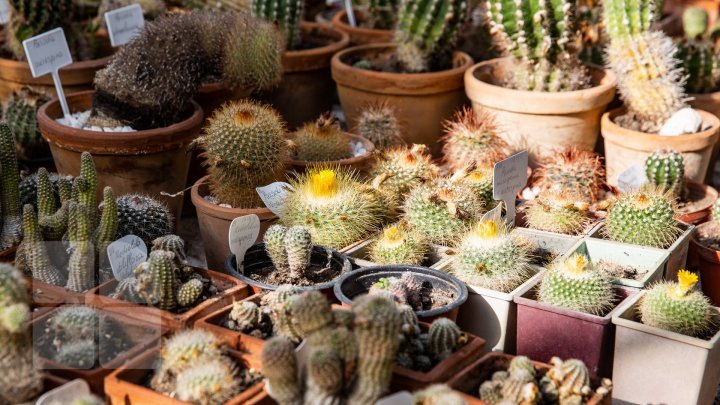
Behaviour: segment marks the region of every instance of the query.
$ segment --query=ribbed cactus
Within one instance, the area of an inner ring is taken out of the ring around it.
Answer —
[[[459,31],[465,22],[468,12],[468,3],[464,0],[401,0],[398,12],[398,22],[395,32],[395,39],[398,44],[396,54],[398,61],[403,69],[409,72],[422,72],[443,69],[447,69],[451,64],[451,59],[457,40]]]
[[[421,235],[407,230],[401,223],[384,228],[381,235],[373,244],[370,251],[370,259],[377,264],[391,264],[422,265],[431,250],[430,247]]]
[[[546,190],[565,193],[572,201],[592,203],[596,202],[605,183],[605,171],[599,156],[593,152],[573,147],[566,147],[554,153],[548,154],[538,170],[536,170],[534,177],[534,184],[542,191]]]
[[[648,186],[641,190],[622,194],[609,208],[604,229],[604,233],[607,238],[614,241],[664,249],[669,247],[682,232],[674,218],[675,213],[675,207],[668,194]]]
[[[275,334],[286,337],[294,342],[298,343],[302,340],[303,336],[301,328],[293,323],[290,313],[291,306],[290,301],[298,292],[293,285],[286,284],[280,286],[274,291],[269,293],[267,302],[270,309],[270,313],[273,324]]]
[[[21,205],[30,204],[37,206],[37,172],[22,177],[19,185]],[[48,176],[52,185],[52,189],[55,196],[55,200],[59,204],[61,199],[60,196],[60,186],[61,183],[64,190],[70,190],[72,183],[72,176],[62,176],[56,173],[48,173]],[[66,196],[68,200],[71,196],[69,191]]]
[[[595,390],[591,389],[588,369],[581,360],[573,359],[562,360],[557,357],[553,357],[550,361],[552,368],[540,379],[539,384],[540,391],[544,400],[554,403],[585,403],[592,397],[600,399],[609,396],[612,386],[610,379],[601,379],[599,387]]]
[[[590,213],[588,209],[588,204],[583,202],[577,202],[569,198],[566,193],[550,191],[540,194],[535,200],[531,202],[525,213],[525,220],[528,227],[544,231],[573,235],[581,233],[586,227],[590,221]]]
[[[296,48],[301,45],[302,40],[301,36],[300,21],[302,20],[304,0],[252,0],[252,8],[253,14],[272,23],[275,23],[283,34],[287,48],[291,50]]]
[[[237,394],[240,389],[240,381],[237,375],[237,369],[233,362],[225,359],[218,359],[183,370],[176,376],[177,398],[182,401],[186,401],[195,404],[219,404],[224,403]]]
[[[4,250],[19,244],[22,238],[22,214],[20,204],[19,184],[20,180],[18,165],[13,136],[10,128],[6,122],[0,122],[0,166],[3,170],[0,174],[0,190],[2,191],[0,199],[2,218],[2,228],[0,231],[0,250]]]
[[[212,195],[222,203],[241,208],[255,208],[263,204],[254,188],[277,181],[282,176],[287,155],[284,124],[278,113],[270,107],[250,101],[229,102],[214,112],[205,129],[205,135],[200,137],[195,141],[204,151],[202,155],[206,162],[210,176],[210,188]]]
[[[708,15],[704,8],[697,7],[688,7],[683,14],[683,26],[685,37],[676,42],[678,50],[676,57],[680,60],[687,77],[684,89],[690,94],[703,93],[708,93],[716,91],[720,85],[720,55],[712,37],[706,34],[708,30]]]
[[[8,33],[6,37],[7,45],[16,60],[25,60],[25,55],[22,43],[26,39],[58,27],[67,26],[72,14],[73,0],[12,0],[8,2],[11,7],[11,23],[8,28]]]
[[[99,330],[108,330],[108,321],[107,317],[96,310],[92,308],[84,306],[71,306],[62,308],[53,316],[50,328],[55,338],[60,342],[69,342],[83,340],[94,340],[98,336]]]
[[[73,196],[77,202],[86,206],[89,210],[90,226],[94,229],[98,225],[97,200],[97,185],[98,181],[96,168],[91,154],[87,152],[81,153],[80,173],[79,177],[85,179],[86,185],[79,190],[73,190]]]
[[[508,54],[515,58],[515,68],[508,80],[509,86],[515,89],[537,91],[572,91],[589,87],[589,76],[579,57],[581,46],[580,32],[577,22],[577,0],[534,0],[526,1],[504,0],[488,0],[486,7],[490,23],[490,30],[499,46]]]
[[[178,306],[183,307],[191,307],[201,296],[204,290],[204,285],[202,281],[198,279],[191,279],[180,286],[177,290],[177,300]]]
[[[443,161],[453,171],[462,169],[472,165],[481,168],[487,168],[504,159],[508,156],[508,145],[500,136],[494,117],[491,113],[484,111],[476,113],[471,109],[466,108],[456,113],[453,119],[445,122],[445,131],[443,151]]]
[[[538,295],[538,301],[551,305],[595,315],[602,315],[612,306],[615,295],[611,279],[601,272],[595,269],[586,256],[575,253],[567,258],[553,263],[550,267],[548,272],[541,282]]]
[[[260,308],[253,301],[242,301],[234,303],[228,317],[228,321],[233,321],[233,329],[246,333],[258,327],[261,317]]]
[[[349,139],[341,128],[337,119],[330,113],[326,113],[319,117],[316,121],[307,123],[296,132],[295,137],[293,141],[295,149],[295,155],[298,160],[311,162],[330,161],[345,159],[352,156],[352,147]]]
[[[285,236],[284,241],[285,248],[287,253],[288,265],[291,274],[298,276],[303,275],[309,267],[313,248],[312,237],[309,230],[302,226],[294,226],[289,228]]]
[[[402,140],[400,124],[397,118],[397,111],[393,106],[386,102],[371,105],[362,110],[355,127],[355,133],[366,138],[372,142],[379,151],[389,147],[404,145],[406,141]]]
[[[400,278],[393,277],[389,278],[381,278],[371,286],[368,292],[370,294],[381,294],[387,296],[391,296],[398,304],[408,304],[416,310],[422,310],[422,299],[423,281],[416,276],[412,271],[404,271]]]
[[[698,275],[682,269],[678,274],[678,282],[662,282],[649,289],[642,298],[639,308],[642,322],[647,325],[694,337],[701,337],[710,330],[713,323],[713,313],[708,299],[699,291],[694,288],[698,281]]]
[[[267,341],[263,347],[262,354],[262,365],[263,373],[267,379],[273,399],[281,405],[298,403],[302,396],[302,390],[301,383],[298,379],[297,367],[297,360],[295,354],[295,344],[287,338],[282,336],[278,336]]]
[[[447,318],[438,318],[432,323],[428,333],[429,337],[429,345],[430,353],[439,361],[443,360],[456,351],[460,343],[462,333],[459,327],[451,320]]]
[[[451,184],[468,189],[480,199],[483,205],[483,210],[489,210],[497,206],[499,201],[494,200],[493,196],[494,180],[494,171],[492,166],[477,168],[469,167],[464,169],[460,169],[454,172],[450,178]]]
[[[85,340],[72,341],[62,345],[59,349],[55,357],[56,361],[68,367],[76,369],[85,369],[85,370],[94,368],[98,360],[97,346],[94,340],[90,339],[83,339]]]
[[[157,250],[150,253],[148,261],[148,270],[136,275],[138,279],[138,291],[140,296],[149,304],[168,311],[174,310],[178,305],[176,293],[176,279],[175,268],[173,264],[173,259],[174,255],[170,252]]]
[[[67,230],[68,222],[68,218],[69,200],[61,201],[62,205],[58,208],[56,199],[52,184],[48,173],[45,168],[39,168],[37,174],[37,198],[38,220],[44,240],[49,241],[60,241]]]
[[[83,204],[72,202],[69,208],[70,212],[69,217],[69,240],[71,248],[70,258],[68,264],[68,277],[66,288],[71,291],[78,292],[84,292],[96,286],[95,248],[93,242],[93,235],[94,229],[91,224],[91,217],[90,212],[93,211]]]
[[[603,2],[605,26],[610,40],[607,48],[606,61],[618,79],[618,89],[628,113],[615,119],[616,123],[628,129],[651,133],[656,133],[675,112],[686,106],[683,85],[683,73],[680,63],[675,55],[677,50],[671,39],[661,32],[653,30],[652,25],[660,17],[661,8],[656,0],[607,0]]]
[[[296,295],[290,299],[290,305],[292,317],[292,321],[306,337],[313,333],[325,328],[333,322],[331,307],[328,301],[322,294],[317,291],[308,292]]]
[[[191,364],[196,363],[200,363],[204,360],[214,359],[219,357],[223,352],[221,342],[211,333],[207,331],[197,329],[195,330],[186,330],[177,333],[163,343],[161,349],[161,365],[159,368],[176,374]]]
[[[136,194],[122,195],[117,200],[117,205],[118,221],[116,238],[120,238],[127,235],[135,235],[140,237],[149,247],[153,240],[171,233],[173,226],[173,218],[171,214],[163,203],[148,196]]]
[[[285,245],[285,237],[287,232],[287,228],[279,224],[272,224],[267,230],[264,235],[263,240],[265,244],[265,248],[275,268],[280,271],[286,271],[289,269],[288,260],[288,254]]]
[[[50,99],[48,96],[42,93],[36,92],[29,88],[24,88],[14,93],[7,103],[3,111],[3,118],[8,124],[15,138],[15,144],[17,152],[19,158],[25,160],[43,158],[50,156],[50,152],[48,144],[42,137],[40,133],[36,117],[38,108]]]
[[[66,281],[66,274],[55,267],[49,258],[47,247],[41,233],[36,214],[32,205],[28,204],[24,206],[23,219],[23,226],[24,238],[22,243],[18,249],[18,258],[24,267],[24,271],[29,274],[35,279],[47,284],[59,286],[64,286]]]
[[[379,154],[372,171],[371,176],[375,178],[374,186],[400,202],[408,192],[418,186],[434,179],[439,175],[439,169],[432,161],[432,157],[426,145],[415,144],[410,147],[402,146],[386,150]]]
[[[685,168],[683,155],[673,149],[668,148],[664,149],[660,149],[650,154],[645,161],[645,171],[648,181],[663,191],[669,192],[676,198],[682,198],[683,194]]]
[[[340,400],[339,396],[343,387],[343,366],[342,361],[336,352],[329,348],[321,346],[313,349],[310,353],[307,366],[308,372],[308,396],[312,397],[316,403],[334,403]]]

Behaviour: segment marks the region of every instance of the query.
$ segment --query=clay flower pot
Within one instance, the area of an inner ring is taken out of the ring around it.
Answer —
[[[186,151],[188,145],[198,135],[203,119],[203,113],[199,105],[193,102],[185,120],[164,128],[131,132],[100,132],[69,127],[54,121],[63,116],[59,101],[55,98],[41,107],[38,112],[38,123],[43,137],[49,142],[51,151],[59,173],[77,176],[80,170],[80,154],[85,151],[90,152],[93,156],[98,175],[98,199],[102,198],[102,191],[105,186],[111,186],[116,196],[141,192],[149,195],[165,203],[176,218],[180,218],[183,198],[166,196],[161,193],[175,193],[185,188],[190,156]],[[70,112],[86,111],[92,108],[94,92],[88,91],[68,95],[67,100]]]
[[[663,136],[626,129],[616,124],[613,120],[626,112],[622,107],[604,114],[601,123],[601,131],[604,141],[607,182],[613,186],[618,186],[618,176],[632,165],[638,163],[643,163],[649,154],[661,147],[670,147],[682,153],[685,163],[685,174],[687,178],[697,182],[703,182],[709,165],[712,149],[718,138],[718,131],[720,127],[720,120],[712,114],[701,110],[697,110],[702,117],[704,130],[698,133],[675,136]]]
[[[641,292],[621,306],[611,318],[616,327],[613,375],[614,388],[612,397],[620,403],[662,403],[682,405],[712,405],[720,380],[720,330],[706,339],[696,338],[645,325],[639,319],[639,302],[645,292]],[[716,317],[720,315],[720,309],[716,307],[711,308]]]
[[[247,284],[230,276],[210,270],[197,269],[197,273],[208,279],[218,289],[218,294],[208,298],[187,311],[180,313],[171,312],[147,305],[133,303],[107,297],[115,291],[118,284],[117,280],[108,281],[86,295],[85,301],[87,306],[103,309],[115,313],[122,313],[129,317],[158,325],[163,331],[170,330],[174,331],[193,326],[196,321],[208,314],[237,300],[247,297]]]
[[[690,241],[690,248],[688,260],[688,267],[700,270],[701,287],[703,292],[711,301],[713,305],[720,306],[720,251],[715,250],[704,245],[698,239],[698,235],[713,228],[714,223],[705,223],[698,226],[692,235]]]
[[[346,10],[341,10],[333,17],[332,22],[333,27],[348,34],[350,39],[351,46],[380,43],[389,43],[394,41],[394,31],[387,29],[377,29],[358,27],[354,27],[349,24]],[[356,20],[362,19],[359,13],[355,11]]]
[[[718,198],[718,192],[712,187],[708,185],[692,181],[686,181],[685,189],[686,195],[686,201],[681,201],[681,205],[677,219],[682,222],[695,225],[705,222],[710,217],[711,207]]]
[[[720,118],[720,91],[701,94],[691,94],[687,95],[692,99],[687,102],[691,107],[711,113]],[[713,146],[710,160],[704,182],[707,184],[714,184],[712,183],[714,173],[715,163],[720,152],[720,143],[716,142]]]
[[[257,358],[260,357],[265,340],[225,327],[223,323],[228,317],[233,307],[232,303],[204,317],[195,323],[195,328],[207,330],[211,332],[231,348],[246,353]],[[260,306],[262,297],[262,294],[255,294],[240,301],[250,301]]]
[[[14,263],[15,259],[15,257],[18,246],[13,246],[0,252],[0,262],[3,263]]]
[[[62,287],[44,283],[36,279],[32,278],[26,277],[29,293],[32,298],[32,304],[36,307],[54,307],[69,304],[85,304],[86,294],[91,294],[98,288],[96,287],[84,293],[79,293],[73,292]]]
[[[344,133],[349,143],[361,143],[365,151],[363,154],[339,160],[327,161],[321,162],[332,167],[342,167],[360,173],[366,173],[372,164],[375,147],[373,143],[367,139],[361,136],[349,133]],[[289,158],[287,165],[289,169],[298,173],[304,173],[308,166],[316,165],[318,162],[300,160],[293,158]],[[289,136],[289,139],[294,139],[295,134]]]
[[[443,121],[449,118],[467,101],[463,89],[463,73],[472,63],[471,57],[463,52],[454,53],[453,68],[445,71],[415,74],[380,72],[352,67],[355,62],[362,59],[383,60],[390,58],[395,51],[396,44],[385,43],[365,45],[350,48],[336,54],[332,61],[332,76],[336,83],[345,117],[349,128],[354,128],[361,113],[368,105],[386,101],[397,109],[397,117],[402,127],[402,137],[408,143],[426,144],[430,147],[434,156],[440,157],[441,145],[437,142],[443,133]]]
[[[528,149],[530,156],[531,167],[536,167],[539,160],[560,146],[577,146],[584,149],[593,150],[599,133],[600,117],[615,95],[616,78],[610,71],[589,67],[593,87],[583,90],[564,92],[538,92],[517,90],[504,87],[500,84],[510,73],[514,60],[508,57],[494,59],[477,64],[465,72],[465,88],[476,112],[486,110],[494,113],[499,128],[508,128],[501,136],[516,150]]]
[[[306,49],[287,51],[282,56],[283,76],[278,87],[273,90],[261,93],[258,98],[277,109],[283,118],[287,121],[289,129],[295,129],[303,124],[314,120],[323,113],[331,110],[335,100],[334,94],[335,90],[333,81],[330,76],[330,61],[335,53],[348,46],[349,38],[347,34],[325,25],[307,22],[301,22],[301,36],[304,41],[316,46]]]

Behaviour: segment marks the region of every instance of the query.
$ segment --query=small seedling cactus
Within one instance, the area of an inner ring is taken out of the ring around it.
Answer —
[[[352,156],[352,146],[349,139],[340,127],[337,119],[330,113],[326,113],[313,122],[308,123],[298,130],[294,139],[295,153],[296,158],[303,161],[313,162],[342,160]]]
[[[493,116],[490,112],[483,111],[476,114],[472,109],[466,108],[456,114],[455,118],[445,122],[445,131],[443,151],[443,161],[453,171],[463,169],[472,165],[481,168],[492,168],[494,164],[508,157],[508,145],[500,136]]]
[[[374,263],[381,264],[392,264],[421,265],[425,260],[431,250],[430,246],[425,242],[422,236],[407,230],[406,227],[400,224],[396,224],[384,228],[380,237],[375,240],[370,251],[370,258]]]
[[[398,122],[396,109],[390,103],[385,102],[377,105],[371,105],[363,109],[357,121],[355,129],[355,133],[371,141],[378,150],[383,150],[390,147],[405,145],[401,132],[400,123]]]
[[[605,171],[598,155],[591,151],[583,150],[576,147],[568,147],[553,153],[549,154],[541,164],[534,177],[534,184],[542,191],[564,192],[571,201],[594,203],[598,200],[605,181]]]
[[[252,10],[254,15],[277,25],[284,37],[287,48],[291,50],[296,49],[300,46],[302,42],[300,24],[302,18],[304,1],[302,0],[252,0]]]
[[[573,235],[580,234],[587,226],[591,219],[588,204],[583,202],[576,202],[568,198],[566,193],[549,191],[540,194],[537,199],[531,202],[525,213],[525,220],[528,227],[544,231]]]
[[[390,198],[401,201],[409,191],[420,185],[433,180],[439,175],[439,169],[433,162],[427,146],[415,144],[410,147],[404,146],[393,148],[380,153],[373,168],[371,176],[374,177],[373,185],[379,190],[388,194]]]
[[[118,222],[116,238],[120,238],[129,235],[133,235],[137,236],[144,241],[147,246],[151,245],[153,240],[171,233],[173,228],[173,217],[164,203],[146,195],[134,194],[128,194],[118,198],[116,203],[118,215]]]
[[[407,304],[415,310],[423,310],[423,299],[422,295],[423,287],[423,281],[411,271],[403,272],[400,278],[382,278],[371,286],[368,292],[370,294],[383,294],[391,296],[396,303],[403,304]]]
[[[683,27],[686,37],[676,42],[678,50],[676,57],[682,62],[682,67],[687,76],[685,86],[686,92],[693,94],[715,92],[720,85],[720,57],[714,39],[706,35],[708,28],[708,13],[701,7],[688,7],[683,14]]]
[[[655,151],[648,156],[645,162],[645,171],[648,181],[662,191],[668,192],[677,199],[682,198],[684,190],[684,180],[685,169],[683,155],[676,151],[668,148]]]
[[[575,253],[567,258],[551,264],[548,272],[541,282],[538,294],[538,301],[555,306],[596,315],[602,315],[612,306],[615,295],[611,279],[601,272],[595,269],[587,257],[581,254]]]

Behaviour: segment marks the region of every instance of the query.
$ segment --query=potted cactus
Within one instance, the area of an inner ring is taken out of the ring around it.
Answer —
[[[694,270],[698,270],[702,281],[701,286],[703,292],[715,306],[720,305],[720,245],[718,244],[720,232],[719,224],[720,216],[720,202],[716,201],[713,206],[711,217],[709,221],[698,226],[692,235],[690,241],[690,249],[688,259],[688,267]]]
[[[386,102],[367,105],[360,114],[355,127],[354,132],[372,142],[377,149],[381,151],[391,147],[404,145],[405,143],[401,135],[401,126],[397,117],[397,110]]]
[[[489,27],[495,45],[504,51],[505,57],[482,62],[465,72],[466,92],[476,112],[489,111],[495,114],[499,125],[507,130],[501,134],[514,149],[528,149],[532,168],[560,144],[575,146],[588,150],[593,150],[597,139],[600,116],[614,96],[616,80],[612,73],[598,68],[585,66],[579,57],[581,38],[576,15],[579,1],[553,0],[541,3],[535,1],[519,3],[511,0],[488,0],[485,5]]]
[[[339,11],[332,19],[332,25],[339,30],[346,32],[350,38],[350,42],[351,46],[379,43],[387,43],[393,41],[393,34],[392,30],[395,26],[396,22],[396,16],[399,2],[396,0],[363,0],[353,7],[353,12],[356,24],[354,26],[349,23],[346,9]]]
[[[335,101],[333,84],[329,76],[330,61],[333,54],[348,46],[349,38],[347,34],[330,26],[311,22],[301,21],[304,8],[304,0],[252,0],[251,8],[254,15],[277,25],[285,39],[286,50],[282,56],[283,75],[280,84],[274,89],[258,94],[261,100],[270,104],[277,109],[288,123],[290,129],[293,130],[316,118],[326,111],[331,110]]]
[[[612,316],[616,329],[613,377],[616,382],[613,398],[627,402],[664,402],[676,404],[712,404],[720,378],[720,370],[717,366],[717,360],[720,355],[720,334],[717,324],[719,309],[710,305],[706,297],[694,288],[698,280],[697,275],[683,270],[678,272],[678,282],[662,282],[630,299]],[[683,381],[682,390],[677,390],[676,381]],[[639,355],[644,361],[637,361]]]
[[[362,45],[340,52],[332,58],[332,75],[337,84],[341,103],[349,126],[354,127],[358,124],[361,113],[367,105],[384,101],[397,108],[399,121],[402,125],[402,137],[409,143],[430,145],[433,156],[439,156],[441,146],[436,142],[442,133],[442,121],[465,103],[462,87],[462,73],[472,62],[469,56],[461,52],[454,52],[459,30],[467,18],[468,4],[463,0],[445,0],[434,3],[418,3],[408,0],[400,2],[397,27],[394,34],[397,44],[378,44]],[[425,30],[421,27],[432,26],[434,30]]]
[[[688,108],[683,82],[684,73],[677,57],[677,48],[667,36],[651,27],[660,14],[656,0],[645,0],[632,6],[625,0],[611,0],[603,3],[605,23],[610,41],[607,48],[608,65],[618,78],[618,87],[625,106],[603,114],[601,129],[604,140],[608,184],[617,186],[619,175],[634,164],[644,160],[649,153],[661,147],[671,147],[685,155],[685,175],[693,181],[702,182],[705,177],[713,146],[717,140],[720,121],[712,113]],[[640,10],[638,19],[627,15],[633,8]],[[646,74],[641,75],[633,74],[641,68]]]
[[[22,240],[22,209],[20,205],[20,192],[19,188],[20,176],[18,168],[18,164],[13,135],[9,126],[4,122],[0,122],[0,163],[5,169],[0,177],[0,191],[2,191],[0,198],[0,206],[2,214],[2,228],[0,228],[0,261],[5,262],[10,262],[14,261],[17,248]]]
[[[14,136],[18,159],[25,164],[32,170],[43,166],[50,167],[54,166],[48,143],[42,138],[37,121],[37,111],[41,105],[50,100],[48,96],[30,87],[23,87],[13,93],[3,106],[2,118],[10,127]]]

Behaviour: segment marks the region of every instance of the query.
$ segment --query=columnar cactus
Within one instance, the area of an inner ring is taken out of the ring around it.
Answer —
[[[44,240],[49,241],[60,241],[67,230],[68,218],[69,200],[63,198],[62,205],[58,208],[56,198],[48,172],[45,168],[40,168],[37,173],[37,198],[38,220]]]
[[[664,249],[669,247],[682,232],[674,218],[676,208],[668,194],[651,187],[646,187],[641,190],[622,194],[609,208],[604,229],[605,236],[609,239],[614,241]]]
[[[496,163],[508,157],[508,144],[499,136],[499,132],[492,114],[485,111],[476,113],[471,109],[467,108],[458,112],[453,119],[445,122],[445,135],[443,139],[443,161],[453,171],[463,169],[472,165],[481,168],[491,168]]]
[[[150,253],[149,257],[147,270],[135,275],[138,280],[138,291],[140,296],[148,303],[161,309],[169,311],[175,309],[178,304],[176,293],[176,279],[175,268],[173,264],[173,253],[161,250],[157,250]]]
[[[2,190],[2,195],[0,198],[0,206],[2,214],[3,223],[0,232],[0,250],[4,250],[19,244],[22,238],[22,214],[20,204],[20,200],[19,185],[20,179],[13,135],[10,128],[7,123],[3,122],[0,125],[0,166],[3,170],[0,174],[0,190]]]
[[[556,306],[595,315],[603,315],[611,306],[615,296],[611,279],[601,272],[595,269],[586,256],[576,253],[565,259],[554,262],[540,284],[539,293],[539,301]]]
[[[373,186],[386,193],[392,198],[400,200],[411,190],[420,185],[436,178],[439,173],[439,168],[433,163],[428,147],[424,145],[415,144],[411,147],[403,146],[389,149],[379,154],[371,174],[375,178]]]
[[[129,194],[117,197],[117,209],[118,221],[116,238],[120,238],[127,235],[135,235],[139,237],[144,241],[146,245],[150,246],[153,240],[171,233],[173,226],[173,218],[171,214],[163,203],[148,196],[136,194]]]
[[[32,205],[28,204],[24,206],[23,215],[23,225],[24,239],[18,250],[17,257],[25,272],[29,274],[35,279],[47,284],[59,286],[64,286],[66,281],[66,274],[55,267],[50,260],[45,242],[42,236],[35,211]]]
[[[402,139],[400,125],[398,121],[395,108],[387,102],[369,106],[362,111],[357,121],[355,129],[355,133],[366,138],[372,142],[379,151],[389,147],[404,145],[405,141]]]
[[[70,212],[69,217],[69,239],[71,252],[68,264],[68,279],[65,287],[70,291],[79,292],[84,292],[96,286],[95,248],[93,242],[93,235],[94,229],[91,224],[91,218],[90,211],[95,211],[90,209],[83,204],[72,202],[69,208]]]
[[[24,88],[14,93],[7,103],[3,111],[3,118],[9,125],[15,138],[17,154],[20,159],[32,159],[43,158],[49,156],[50,152],[48,144],[42,137],[40,133],[37,121],[37,111],[42,104],[50,100],[48,96],[42,93],[34,91],[30,88]]]
[[[288,262],[288,253],[285,244],[285,237],[287,233],[287,228],[279,224],[272,224],[267,230],[264,235],[263,240],[265,244],[265,249],[269,256],[275,268],[280,271],[287,271],[289,267]]]
[[[589,87],[589,76],[579,57],[581,46],[579,28],[577,24],[577,0],[534,0],[523,2],[512,0],[488,0],[486,7],[491,27],[490,31],[506,54],[512,55],[515,59],[516,66],[508,80],[510,87],[521,90],[544,91],[571,91]]]
[[[9,5],[12,7],[12,14],[11,23],[8,28],[7,45],[14,57],[18,60],[24,60],[25,56],[22,42],[31,37],[61,26],[67,26],[69,18],[72,14],[73,0],[11,0]]]
[[[382,234],[373,244],[370,251],[370,259],[374,262],[380,264],[394,264],[421,265],[430,252],[430,247],[424,240],[422,236],[413,232],[409,231],[402,225],[392,225],[383,229]]]
[[[348,158],[352,156],[352,146],[349,139],[341,128],[337,119],[330,113],[326,113],[319,117],[316,121],[307,123],[297,131],[294,139],[295,155],[297,159],[310,162],[331,161],[339,160]]]
[[[313,244],[311,234],[307,228],[300,226],[294,226],[289,228],[285,236],[284,243],[287,254],[288,266],[290,273],[296,276],[303,275],[310,265],[311,256],[313,248]]]
[[[598,155],[591,151],[583,150],[576,147],[568,147],[547,155],[534,176],[534,184],[542,191],[546,190],[566,193],[568,198],[574,201],[592,203],[596,202],[605,183],[605,171]]]
[[[277,25],[279,29],[283,34],[285,39],[285,43],[288,49],[296,49],[302,42],[300,26],[300,22],[302,18],[304,1],[300,0],[252,0],[252,10],[255,15]]]
[[[708,28],[708,16],[706,11],[699,7],[688,7],[683,14],[683,27],[686,37],[676,42],[678,50],[676,57],[682,62],[682,66],[687,76],[685,87],[686,91],[691,94],[712,92],[717,90],[720,85],[720,55],[713,39],[706,35]]]
[[[683,194],[685,169],[683,155],[672,149],[668,148],[658,150],[650,154],[645,161],[645,172],[649,183],[655,185],[659,190],[671,193],[676,198],[682,198]]]
[[[528,227],[535,229],[551,232],[573,235],[581,233],[586,227],[590,220],[590,214],[588,210],[588,204],[583,202],[579,203],[569,198],[566,193],[550,191],[550,192],[541,193],[536,200],[532,201],[525,213],[525,220]]]

